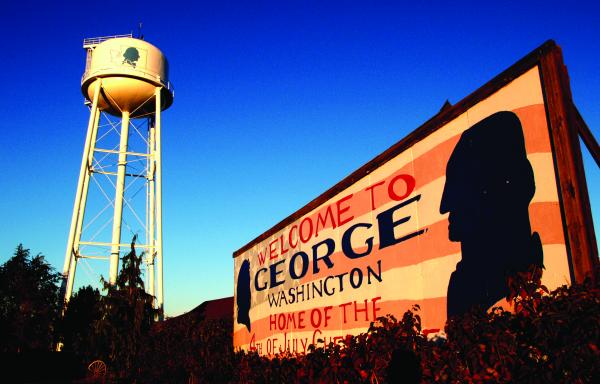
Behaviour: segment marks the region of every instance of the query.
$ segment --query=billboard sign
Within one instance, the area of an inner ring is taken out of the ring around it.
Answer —
[[[442,330],[448,317],[461,314],[475,305],[490,307],[503,304],[507,291],[507,277],[535,265],[545,267],[542,282],[550,289],[569,283],[590,271],[592,252],[586,255],[572,247],[573,241],[595,247],[593,231],[574,233],[566,223],[591,224],[588,202],[580,196],[579,208],[568,207],[574,198],[564,194],[565,179],[577,187],[578,193],[585,194],[585,185],[576,171],[566,169],[564,164],[580,166],[573,143],[568,143],[569,153],[559,152],[558,146],[572,139],[568,98],[560,77],[566,75],[561,66],[560,49],[552,42],[548,42],[486,85],[454,106],[446,108],[420,128],[301,209],[235,253],[234,347],[270,355],[285,352],[306,353],[310,344],[336,342],[347,335],[365,332],[377,317],[389,314],[399,317],[418,303],[424,330]]]

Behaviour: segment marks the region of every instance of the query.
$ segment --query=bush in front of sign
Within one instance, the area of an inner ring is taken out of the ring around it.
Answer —
[[[422,382],[429,383],[537,383],[560,382],[582,383],[595,382],[600,376],[600,351],[597,344],[600,339],[600,287],[589,279],[584,283],[560,288],[547,294],[540,282],[540,271],[533,269],[522,273],[511,282],[512,293],[509,297],[517,310],[513,313],[498,308],[488,311],[476,308],[465,314],[450,320],[446,327],[447,338],[428,338],[422,332],[418,306],[405,313],[400,321],[389,315],[375,321],[366,333],[356,336],[349,336],[337,344],[311,346],[307,355],[280,355],[270,359],[256,354],[240,352],[235,355],[233,382],[256,383],[328,383],[333,382],[366,383]]]
[[[600,286],[591,280],[545,293],[539,281],[539,270],[523,273],[511,282],[512,292],[510,297],[516,308],[515,313],[496,308],[490,311],[475,309],[448,322],[445,329],[448,338],[429,338],[422,333],[420,311],[417,305],[398,319],[390,315],[378,318],[363,335],[345,337],[340,343],[312,346],[306,355],[281,354],[270,358],[253,353],[233,352],[230,321],[183,321],[155,329],[141,363],[139,382],[185,382],[264,383],[412,383],[538,383],[559,382],[580,383],[597,382],[600,377]]]
[[[424,377],[426,382],[525,383],[540,383],[559,382],[580,383],[597,382],[600,377],[600,352],[598,348],[600,337],[600,286],[588,279],[584,284],[574,284],[570,287],[564,286],[548,294],[540,295],[545,289],[539,282],[539,271],[533,269],[520,275],[520,281],[511,283],[512,291],[510,297],[517,308],[514,314],[497,307],[489,312],[475,309],[460,317],[450,320],[446,326],[448,341],[442,345],[426,344],[422,352]]]

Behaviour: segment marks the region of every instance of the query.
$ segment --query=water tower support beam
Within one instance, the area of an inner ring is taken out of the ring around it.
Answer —
[[[75,272],[77,265],[77,259],[80,255],[80,245],[83,223],[85,218],[85,214],[87,199],[89,188],[89,182],[91,177],[96,139],[97,139],[98,127],[101,112],[98,110],[94,113],[95,117],[94,128],[92,132],[91,142],[89,152],[85,179],[82,192],[76,231],[73,246],[73,254],[72,263],[70,268],[66,293],[65,297],[69,300],[73,289]]]
[[[78,243],[82,225],[79,221],[83,220],[83,215],[81,211],[85,209],[85,201],[87,198],[87,187],[89,184],[89,172],[90,158],[93,158],[93,149],[98,127],[99,115],[98,102],[101,86],[101,79],[96,84],[90,114],[82,158],[77,188],[72,216],[63,270],[63,278],[61,290],[64,294],[63,301],[65,305],[69,300],[73,289],[75,270],[77,261],[76,256],[77,252],[74,247],[75,243]]]
[[[128,111],[122,111],[120,140],[116,186],[112,236],[111,245],[110,267],[109,282],[113,286],[116,282],[118,271],[121,234],[121,230],[123,203],[127,157],[128,138],[129,134],[130,115]]]
[[[150,124],[148,145],[150,154],[149,158],[148,175],[148,187],[149,193],[148,216],[149,214],[148,230],[149,256],[148,268],[149,282],[148,293],[155,297],[155,260],[156,256],[155,217],[156,206],[155,191],[155,158],[156,154],[155,147],[155,121],[153,118]]]
[[[164,301],[163,280],[163,253],[162,230],[162,182],[161,141],[161,95],[162,87],[157,87],[155,91],[155,143],[156,149],[155,154],[156,156],[155,161],[156,167],[155,171],[156,203],[156,246],[157,254],[156,258],[157,262],[157,304],[159,311],[159,320],[162,320],[164,311],[163,306]]]

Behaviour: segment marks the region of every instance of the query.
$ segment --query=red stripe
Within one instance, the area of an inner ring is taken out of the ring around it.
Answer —
[[[519,118],[523,128],[526,150],[528,154],[537,153],[551,152],[551,146],[544,105],[542,104],[538,104],[516,109],[513,111]]]

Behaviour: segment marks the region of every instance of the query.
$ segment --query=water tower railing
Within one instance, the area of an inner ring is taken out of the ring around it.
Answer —
[[[125,34],[108,36],[89,38],[85,38],[83,41],[83,48],[91,48],[99,44],[104,41],[115,38],[130,38],[133,36],[130,32],[129,34]]]

